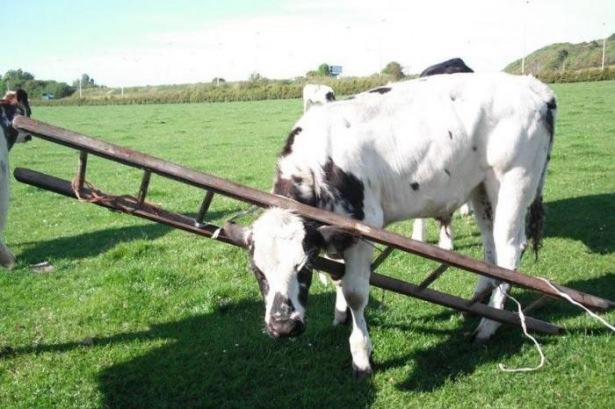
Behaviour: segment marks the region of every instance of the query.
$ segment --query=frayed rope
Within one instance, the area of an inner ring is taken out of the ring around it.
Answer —
[[[541,347],[537,340],[528,333],[525,321],[525,316],[522,310],[521,305],[515,298],[507,294],[506,295],[507,297],[516,303],[521,324],[524,335],[530,339],[535,344],[540,356],[540,362],[536,367],[532,368],[527,367],[521,368],[507,368],[501,363],[498,364],[499,369],[505,372],[525,372],[536,371],[544,366],[545,358]],[[615,332],[615,327],[583,305],[575,301],[567,294],[561,291],[552,283],[548,280],[542,277],[537,277],[543,281],[560,296],[572,304],[582,309],[586,312],[593,318],[597,320],[611,330]]]
[[[499,369],[504,372],[529,372],[538,370],[544,366],[545,358],[541,347],[537,340],[533,336],[528,333],[526,325],[526,320],[521,305],[515,298],[508,294],[505,294],[508,298],[512,300],[517,306],[521,325],[524,335],[532,341],[537,349],[540,356],[540,360],[539,364],[535,367],[507,368],[501,363],[498,364]]]
[[[581,308],[587,312],[590,316],[599,321],[604,325],[611,330],[615,332],[615,326],[611,325],[605,320],[601,317],[593,312],[583,305],[575,301],[567,294],[562,292],[553,284],[548,280],[539,276],[538,278],[546,283],[550,287],[561,297],[565,299],[572,304]]]

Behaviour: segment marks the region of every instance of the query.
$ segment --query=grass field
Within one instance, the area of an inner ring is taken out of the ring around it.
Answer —
[[[347,328],[332,328],[333,292],[315,280],[311,293],[307,332],[297,339],[276,342],[263,333],[263,308],[255,281],[248,272],[246,255],[237,249],[55,195],[12,181],[12,199],[6,240],[20,261],[14,271],[0,271],[0,408],[131,408],[207,407],[218,408],[411,408],[534,408],[610,408],[615,394],[615,342],[612,334],[574,307],[561,303],[547,306],[535,315],[568,328],[566,337],[538,337],[548,358],[544,369],[534,373],[502,373],[497,363],[512,367],[536,365],[539,356],[517,328],[503,327],[489,345],[475,348],[466,340],[477,321],[464,321],[458,313],[417,300],[373,290],[367,314],[375,349],[376,375],[362,384],[352,380]],[[545,243],[538,262],[527,256],[522,262],[522,271],[608,298],[615,299],[615,82],[557,85],[559,120],[545,194],[548,210]],[[275,159],[291,126],[302,110],[298,99],[247,103],[37,108],[33,117],[265,190],[270,187]],[[77,167],[77,153],[37,140],[12,150],[11,167],[26,166],[71,179]],[[89,163],[90,181],[104,190],[116,193],[136,193],[141,175],[94,158]],[[194,214],[204,193],[153,177],[150,200],[173,210]],[[435,264],[415,257],[395,254],[380,269],[385,273],[419,282]],[[473,220],[455,219],[458,251],[481,258],[480,238]],[[451,269],[434,287],[469,297],[475,278]],[[212,219],[221,221],[246,206],[218,198],[212,207]],[[28,265],[48,260],[57,268],[53,273],[34,273]],[[516,289],[512,293],[527,305],[532,295]],[[411,226],[407,221],[392,228],[408,234]],[[614,323],[615,312],[604,316]]]

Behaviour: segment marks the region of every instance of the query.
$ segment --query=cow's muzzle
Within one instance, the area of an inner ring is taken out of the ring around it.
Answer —
[[[305,329],[305,325],[302,319],[296,312],[292,301],[279,293],[276,293],[274,298],[272,307],[267,325],[267,331],[272,337],[276,338],[293,337],[301,334]]]
[[[267,326],[267,333],[274,338],[281,338],[294,337],[299,335],[303,333],[305,329],[305,325],[304,322],[298,319],[291,319],[293,318],[284,319],[271,317],[269,324]]]

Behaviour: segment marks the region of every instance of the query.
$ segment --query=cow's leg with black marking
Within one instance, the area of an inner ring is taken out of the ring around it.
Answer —
[[[364,241],[359,241],[344,252],[344,256],[346,263],[346,271],[341,283],[343,294],[351,313],[352,325],[352,331],[349,340],[352,357],[353,372],[356,378],[363,379],[372,373],[371,361],[372,347],[364,314],[365,307],[368,303],[370,268],[373,250],[372,246]]]
[[[477,223],[481,232],[484,250],[484,260],[489,263],[496,264],[496,258],[495,245],[493,237],[493,207],[497,200],[497,182],[492,178],[488,178],[486,181],[475,188],[471,195],[471,201]],[[488,294],[484,294],[487,288],[493,288],[496,280],[481,276],[475,289],[474,294],[474,299],[483,293],[482,298],[476,301],[483,302],[488,298]]]
[[[536,182],[527,176],[527,172],[521,168],[517,168],[500,179],[499,188],[497,194],[497,202],[494,206],[493,223],[493,240],[497,265],[512,270],[517,270],[521,255],[526,246],[525,225],[525,217],[527,209],[536,191]],[[489,302],[489,306],[502,310],[511,285],[507,283],[497,281],[492,284],[494,288]],[[480,343],[489,339],[501,324],[497,322],[483,318],[475,332],[475,341]]]

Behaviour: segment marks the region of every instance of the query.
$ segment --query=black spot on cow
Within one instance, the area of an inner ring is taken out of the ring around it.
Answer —
[[[292,146],[294,142],[295,137],[302,131],[302,127],[297,127],[290,132],[285,145],[280,155],[282,156],[286,156],[292,153]]]
[[[300,303],[304,308],[307,306],[308,294],[309,289],[311,285],[312,277],[312,270],[306,268],[302,268],[298,273],[298,280],[300,284],[299,288],[299,292],[298,299]]]
[[[475,153],[477,151],[477,147],[476,146],[472,146],[472,149]]]
[[[411,182],[413,183],[410,183],[410,187],[411,187],[413,191],[418,191],[420,186],[419,183],[415,182]]]
[[[450,174],[451,175],[449,170],[445,168],[444,171],[450,178]]]
[[[380,87],[370,90],[369,89],[369,93],[376,93],[383,94],[387,93],[391,91],[391,88],[389,87]]]
[[[335,94],[332,92],[327,92],[325,96],[326,101],[331,102],[336,100]]]
[[[275,194],[290,198],[307,205],[314,206],[316,205],[316,200],[313,186],[308,188],[300,189],[304,182],[303,178],[296,176],[294,176],[290,179],[283,178],[280,173],[279,169],[278,169],[276,178],[274,183],[273,192]]]
[[[363,204],[364,196],[364,183],[351,173],[347,173],[336,165],[330,157],[323,167],[326,183],[333,197],[326,197],[325,193],[320,199],[323,208],[327,206],[332,200],[339,202],[346,211],[354,218],[358,220],[363,220],[364,216]]]
[[[262,271],[256,266],[252,257],[250,257],[250,265],[251,269],[257,280],[261,293],[264,299],[266,297],[269,291],[269,285],[266,277]]]
[[[450,139],[453,139],[453,135],[451,131],[449,130],[448,129],[448,134]]]
[[[0,125],[6,140],[8,150],[10,151],[17,139],[18,135],[18,131],[14,129],[12,125],[12,121],[16,115],[20,113],[17,107],[13,105],[2,104],[2,109],[0,112]]]
[[[553,141],[554,131],[554,117],[553,113],[556,109],[557,107],[556,102],[554,98],[553,98],[545,105],[547,106],[547,110],[545,114],[545,121],[547,129],[549,133],[550,138],[550,142],[552,145]]]

